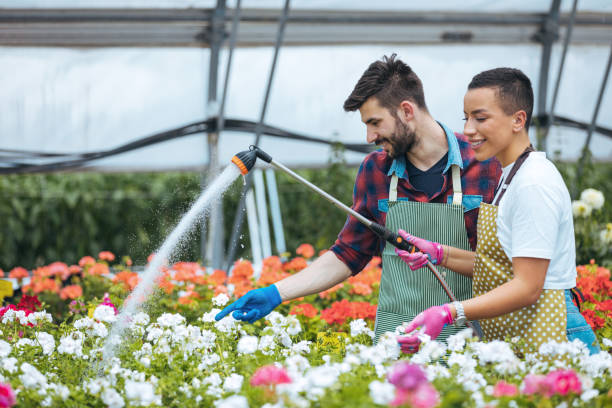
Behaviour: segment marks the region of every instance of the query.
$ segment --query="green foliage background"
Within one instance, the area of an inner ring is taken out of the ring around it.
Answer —
[[[84,255],[97,255],[100,250],[110,250],[119,256],[130,255],[136,264],[144,264],[148,255],[157,249],[201,191],[201,174],[193,172],[172,172],[168,173],[62,173],[35,175],[13,175],[0,177],[0,267],[6,271],[16,266],[31,268],[57,261],[75,263]],[[343,213],[325,200],[283,173],[276,174],[288,251],[293,251],[302,243],[312,243],[317,250],[328,248],[335,240],[346,219]],[[577,236],[577,263],[585,263],[594,257],[599,263],[612,264],[612,253],[610,247],[596,246],[597,232],[612,220],[612,164],[590,164],[586,168],[577,193],[589,186],[603,192],[606,197],[604,208],[593,214],[589,219],[579,221],[591,227],[584,229],[577,224],[577,232],[585,236]],[[340,151],[336,150],[327,168],[298,171],[302,176],[348,205],[352,202],[352,190],[357,169],[346,167]],[[242,184],[239,178],[224,195],[224,228],[226,239],[230,233]],[[179,254],[181,260],[200,260],[200,230],[196,227]],[[571,191],[576,179],[576,164],[558,163]],[[248,231],[245,220],[238,256],[250,257]]]

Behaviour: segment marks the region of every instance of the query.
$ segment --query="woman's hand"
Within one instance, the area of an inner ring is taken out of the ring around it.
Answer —
[[[440,265],[444,257],[444,249],[441,244],[410,235],[405,230],[398,230],[398,234],[408,242],[416,247],[420,252],[410,252],[396,248],[395,252],[403,261],[407,263],[411,270],[415,270],[421,268],[429,261],[435,265]]]

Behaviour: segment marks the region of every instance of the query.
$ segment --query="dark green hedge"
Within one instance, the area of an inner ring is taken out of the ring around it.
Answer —
[[[114,174],[92,173],[62,173],[42,175],[14,175],[0,177],[0,265],[5,271],[18,265],[30,268],[59,260],[74,264],[84,255],[95,255],[102,250],[109,250],[118,255],[130,255],[136,264],[143,264],[149,254],[158,248],[182,215],[200,192],[201,175],[193,172],[173,172],[169,173],[130,173]],[[277,179],[287,247],[291,252],[304,241],[313,244],[317,250],[329,247],[334,241],[346,218],[344,214],[326,201],[286,175],[277,173]],[[350,206],[356,169],[344,166],[340,155],[335,155],[329,167],[324,169],[299,171],[301,175]],[[593,187],[602,191],[609,200],[612,189],[612,164],[588,165],[580,188]],[[224,196],[224,216],[226,239],[231,229],[242,182],[238,179]],[[200,232],[197,228],[182,249],[181,260],[200,260]],[[585,245],[587,241],[577,238],[578,262],[587,262],[591,257],[600,259],[601,255]],[[604,209],[598,213],[594,221],[599,223],[612,222],[612,202],[607,200]],[[575,179],[575,164],[559,164],[560,169],[571,186]],[[238,256],[250,257],[248,233],[245,222],[243,228],[244,232]]]

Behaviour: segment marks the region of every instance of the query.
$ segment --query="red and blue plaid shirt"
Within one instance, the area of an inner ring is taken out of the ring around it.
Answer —
[[[464,135],[452,132],[445,126],[441,124],[446,133],[449,146],[448,163],[443,174],[444,180],[441,190],[436,192],[431,196],[414,188],[409,181],[404,158],[393,160],[386,152],[379,150],[368,154],[362,163],[357,175],[353,195],[353,203],[352,208],[367,218],[385,226],[390,181],[392,174],[396,173],[399,178],[397,189],[399,201],[403,198],[413,201],[437,203],[451,203],[453,193],[450,166],[454,164],[460,165],[465,223],[470,244],[474,251],[477,244],[476,226],[480,201],[491,202],[495,188],[501,174],[501,167],[496,158],[480,162],[475,159],[473,151]],[[331,248],[338,258],[346,264],[354,274],[360,272],[373,256],[381,255],[385,242],[353,217],[349,216],[335,243]]]

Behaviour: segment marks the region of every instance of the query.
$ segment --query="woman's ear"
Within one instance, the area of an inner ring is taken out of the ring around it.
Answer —
[[[519,132],[526,128],[526,124],[527,116],[526,112],[524,110],[520,110],[515,113],[514,113],[512,121],[512,130],[515,132]]]

